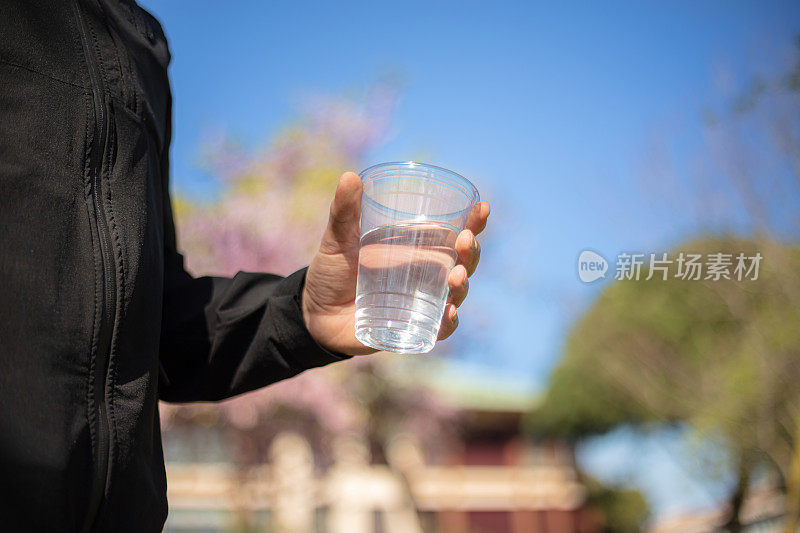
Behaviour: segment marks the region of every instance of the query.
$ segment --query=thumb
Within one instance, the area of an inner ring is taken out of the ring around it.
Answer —
[[[354,241],[358,244],[359,238],[359,223],[361,206],[362,184],[358,175],[353,172],[345,172],[339,179],[334,198],[331,204],[328,225],[321,246],[321,251],[328,253],[341,253],[345,247]]]

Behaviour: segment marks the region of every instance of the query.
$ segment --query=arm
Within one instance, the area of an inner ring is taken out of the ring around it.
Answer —
[[[341,177],[331,206],[329,220],[318,251],[307,270],[301,270],[287,278],[266,274],[239,273],[233,278],[193,278],[183,269],[183,260],[176,250],[174,225],[167,186],[164,178],[165,276],[161,360],[162,380],[159,386],[161,399],[172,401],[216,400],[251,390],[295,375],[306,369],[345,359],[345,354],[367,354],[376,351],[362,345],[354,336],[355,299],[359,244],[359,221],[362,186],[357,174],[346,172]],[[490,206],[482,201],[471,212],[467,226],[454,243],[459,261],[448,277],[450,291],[439,334],[440,340],[449,336],[459,324],[456,309],[467,295],[469,277],[475,271],[480,255],[480,247],[475,236],[485,228]],[[166,162],[162,166],[166,177]]]
[[[173,253],[165,261],[165,281],[160,358],[162,373],[159,389],[159,398],[170,401],[218,400],[258,388],[295,375],[307,369],[342,360],[345,356],[330,352],[319,346],[307,330],[302,317],[300,297],[305,278],[305,268],[286,278],[269,274],[239,273],[231,279],[216,277],[193,278],[184,271],[180,254]]]
[[[304,370],[344,359],[347,354],[367,354],[376,351],[360,344],[354,336],[354,322],[359,233],[361,183],[357,175],[348,171],[341,177],[331,207],[329,221],[318,251],[308,269],[303,269],[286,278],[268,274],[239,273],[232,279],[208,277],[195,279],[184,271],[182,257],[177,253],[169,197],[165,190],[165,284],[162,344],[162,371],[161,398],[170,401],[214,400],[245,392],[296,375]],[[458,236],[455,246],[459,261],[448,277],[450,292],[439,335],[441,340],[452,334],[458,324],[456,309],[467,295],[469,277],[475,271],[480,255],[480,247],[475,236],[484,229],[489,213],[489,205],[482,201],[473,210],[465,230]]]
[[[186,401],[218,400],[249,391],[295,375],[307,369],[342,360],[348,356],[326,350],[316,342],[305,325],[302,310],[302,292],[305,284],[306,268],[285,278],[276,275],[240,272],[232,278],[212,277],[195,278],[186,272],[182,257],[177,250],[174,223],[167,183],[168,167],[165,154],[162,164],[162,189],[164,228],[164,276],[160,362],[159,396],[162,400],[179,402]]]

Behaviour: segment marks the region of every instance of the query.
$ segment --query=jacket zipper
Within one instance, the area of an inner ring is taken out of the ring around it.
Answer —
[[[75,7],[80,24],[84,53],[91,81],[94,107],[95,131],[90,152],[90,197],[101,261],[102,295],[94,365],[93,384],[94,406],[97,424],[97,445],[95,449],[95,466],[89,505],[82,530],[90,531],[94,528],[108,483],[110,452],[110,423],[107,404],[106,383],[108,364],[111,350],[116,308],[116,274],[109,227],[103,199],[104,186],[102,178],[103,162],[111,141],[110,136],[109,119],[104,96],[104,85],[93,46],[94,41],[77,1]]]

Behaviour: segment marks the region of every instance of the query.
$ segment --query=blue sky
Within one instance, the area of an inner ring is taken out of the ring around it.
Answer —
[[[297,95],[310,92],[339,93],[369,85],[387,71],[399,75],[406,84],[389,140],[364,163],[422,158],[469,176],[494,208],[490,231],[483,240],[485,256],[461,315],[462,328],[490,308],[491,326],[480,345],[491,349],[464,350],[457,371],[478,376],[515,377],[523,390],[541,387],[558,356],[568,325],[596,293],[598,287],[580,284],[574,266],[579,251],[590,247],[612,258],[620,251],[659,252],[695,231],[691,217],[673,205],[665,206],[643,183],[649,165],[648,152],[654,138],[667,137],[676,148],[679,162],[702,148],[702,111],[719,97],[721,79],[746,81],[749,75],[785,54],[800,26],[800,3],[784,1],[554,2],[287,2],[180,0],[141,0],[141,4],[159,18],[171,42],[174,102],[173,187],[181,191],[201,190],[208,185],[195,163],[203,131],[220,126],[253,144],[266,140],[294,114]],[[675,504],[666,497],[663,509]]]

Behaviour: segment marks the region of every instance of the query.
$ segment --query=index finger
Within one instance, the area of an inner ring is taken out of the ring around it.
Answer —
[[[484,229],[486,225],[487,219],[490,213],[490,207],[488,203],[482,200],[471,209],[465,228],[471,230],[474,235],[481,233]]]

